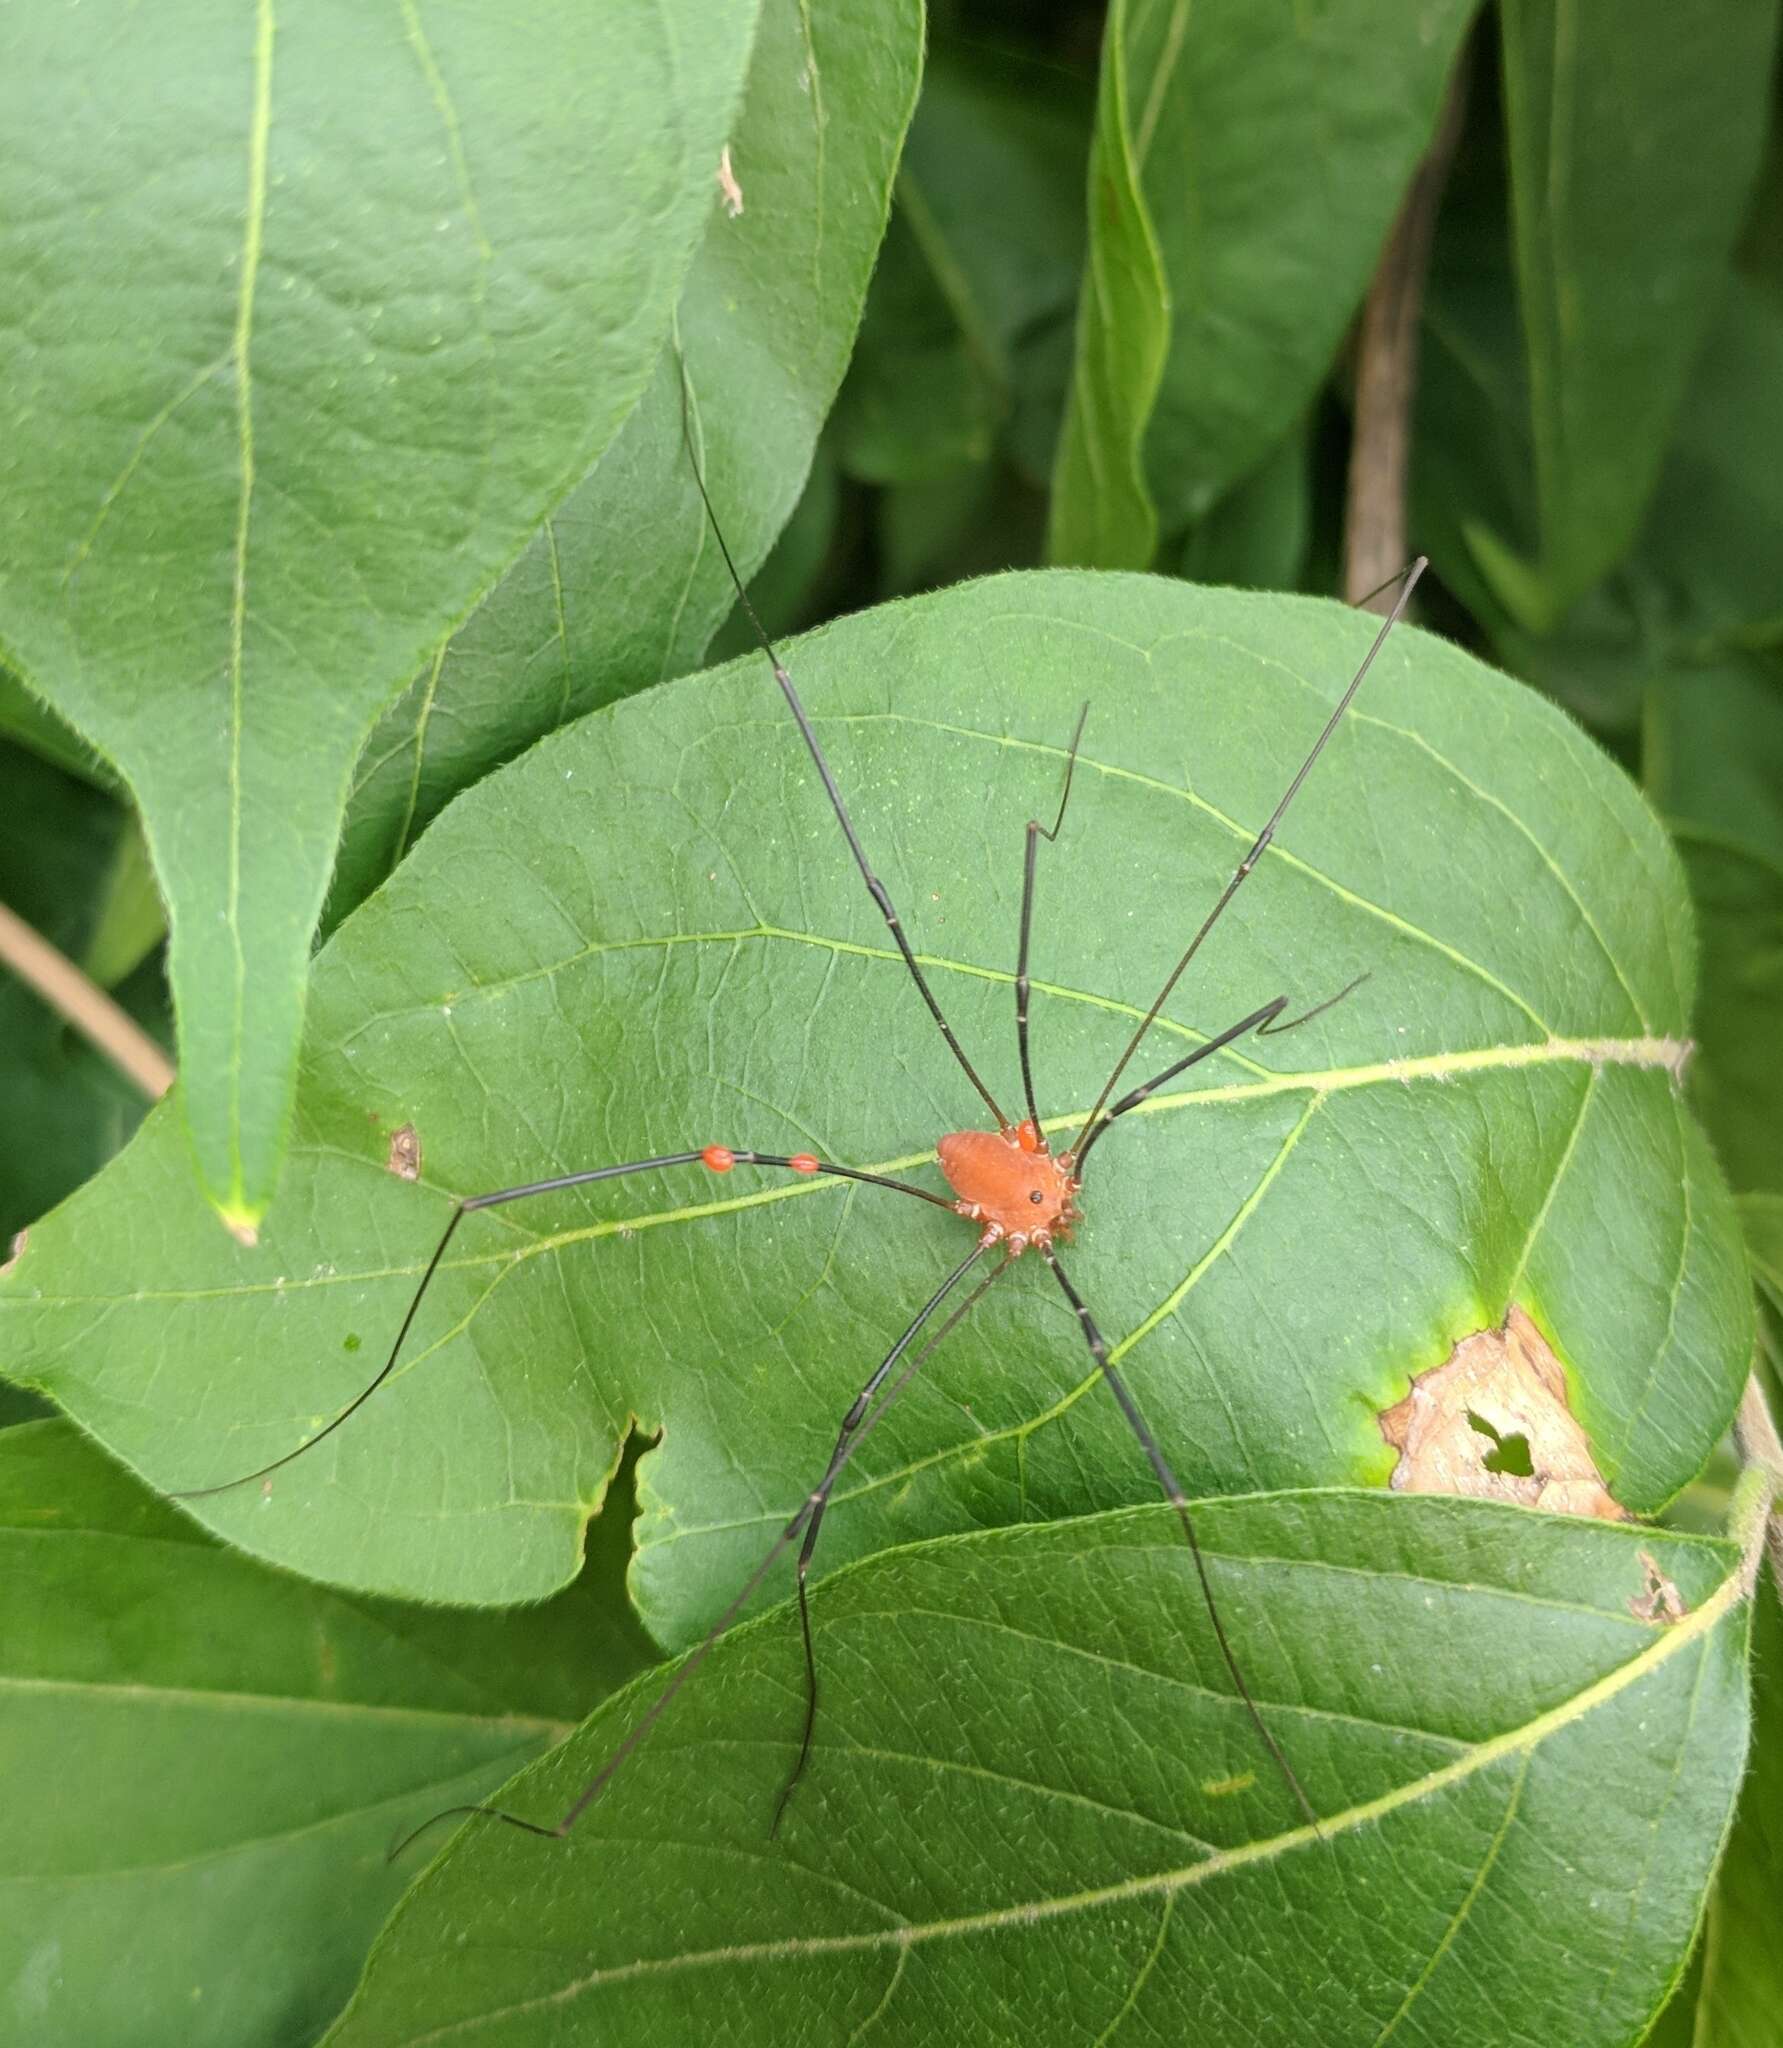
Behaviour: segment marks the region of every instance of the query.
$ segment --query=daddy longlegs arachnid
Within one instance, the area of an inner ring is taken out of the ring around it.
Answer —
[[[1066,822],[1088,706],[1078,714],[1052,822],[1026,823],[1014,984],[1016,1039],[1024,1114],[1010,1117],[955,1034],[861,839],[800,694],[756,612],[731,555],[698,458],[684,383],[684,426],[688,457],[711,532],[831,808],[850,857],[887,927],[907,977],[958,1069],[981,1100],[992,1127],[946,1132],[935,1149],[953,1200],[910,1182],[803,1153],[779,1154],[712,1141],[687,1150],[569,1172],[459,1198],[431,1254],[381,1367],[357,1395],[297,1448],[238,1478],[172,1496],[198,1499],[264,1480],[346,1425],[393,1375],[435,1275],[465,1219],[481,1211],[635,1175],[690,1169],[723,1176],[740,1168],[836,1178],[940,1207],[973,1228],[974,1240],[873,1367],[843,1416],[827,1465],[742,1586],[600,1769],[555,1822],[545,1823],[484,1803],[446,1808],[403,1836],[389,1852],[393,1858],[438,1821],[480,1815],[547,1839],[563,1839],[599,1797],[795,1543],[795,1591],[804,1669],[804,1709],[795,1759],[779,1793],[768,1832],[775,1834],[811,1759],[820,1699],[808,1577],[826,1511],[841,1476],[876,1425],[938,1347],[1017,1260],[1031,1253],[1041,1258],[1071,1311],[1096,1369],[1175,1514],[1220,1657],[1254,1730],[1305,1821],[1317,1830],[1319,1817],[1248,1684],[1222,1618],[1186,1494],[1059,1253],[1085,1217],[1081,1202],[1090,1155],[1113,1126],[1177,1076],[1245,1038],[1294,1030],[1344,1000],[1357,980],[1292,1017],[1288,995],[1277,994],[1119,1097],[1115,1092],[1181,979],[1255,867],[1351,705],[1427,565],[1421,556],[1380,589],[1397,588],[1393,604],[1305,757],[1138,1022],[1072,1138],[1055,1154],[1045,1135],[1030,1049],[1030,959],[1040,841],[1056,842]]]

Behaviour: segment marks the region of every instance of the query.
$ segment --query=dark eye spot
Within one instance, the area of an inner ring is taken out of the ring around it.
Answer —
[[[1042,1189],[1036,1188],[1030,1191],[1029,1199],[1032,1204],[1039,1205],[1044,1201],[1044,1195]]]

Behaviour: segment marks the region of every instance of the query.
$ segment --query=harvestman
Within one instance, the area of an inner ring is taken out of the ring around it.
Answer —
[[[1284,815],[1349,707],[1427,564],[1421,556],[1399,577],[1395,602],[1307,755],[1129,1039],[1071,1144],[1055,1155],[1049,1148],[1036,1101],[1029,1042],[1029,956],[1039,840],[1056,841],[1068,807],[1087,706],[1078,716],[1054,823],[1027,822],[1015,984],[1017,1045],[1026,1116],[1012,1123],[962,1048],[915,955],[888,892],[872,868],[801,698],[747,594],[712,505],[689,427],[686,435],[695,481],[723,560],[818,774],[860,876],[887,925],[905,969],[955,1061],[991,1113],[995,1129],[954,1131],[938,1140],[938,1161],[955,1201],[905,1181],[801,1154],[781,1155],[719,1145],[573,1172],[460,1199],[423,1271],[385,1363],[366,1387],[313,1437],[260,1469],[219,1486],[186,1490],[173,1498],[198,1498],[264,1479],[339,1429],[389,1379],[440,1262],[464,1218],[480,1210],[637,1174],[697,1165],[720,1175],[742,1165],[838,1178],[893,1191],[957,1214],[978,1227],[974,1245],[928,1298],[866,1380],[844,1416],[826,1470],[731,1603],[560,1819],[549,1826],[483,1803],[446,1809],[398,1841],[393,1857],[437,1820],[479,1813],[542,1837],[562,1839],[606,1787],[792,1544],[797,1541],[796,1590],[805,1672],[805,1709],[797,1757],[779,1795],[770,1832],[777,1828],[810,1759],[819,1697],[807,1578],[826,1508],[842,1472],[868,1434],[936,1348],[1016,1259],[1032,1250],[1044,1260],[1073,1312],[1097,1368],[1178,1516],[1222,1659],[1250,1719],[1309,1823],[1318,1816],[1250,1690],[1221,1619],[1186,1496],[1057,1251],[1081,1217],[1077,1205],[1089,1153],[1113,1124],[1187,1069],[1245,1037],[1295,1029],[1341,1001],[1357,983],[1283,1024],[1288,998],[1280,994],[1113,1102],[1113,1091],[1202,944],[1270,844]],[[911,1346],[950,1301],[952,1310],[914,1357]],[[993,1250],[1003,1255],[961,1298],[958,1292]]]

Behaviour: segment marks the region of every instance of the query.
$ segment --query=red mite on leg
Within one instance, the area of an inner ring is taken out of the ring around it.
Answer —
[[[959,1198],[953,1205],[959,1214],[984,1226],[981,1245],[1003,1244],[1012,1258],[1032,1246],[1045,1248],[1056,1238],[1068,1238],[1080,1215],[1073,1202],[1081,1183],[1074,1177],[1072,1154],[1053,1156],[1032,1120],[994,1133],[976,1130],[956,1132],[942,1137],[937,1148],[941,1171]]]
[[[719,1145],[710,1145],[701,1150],[700,1159],[709,1170],[718,1173],[730,1172],[736,1164],[739,1155],[729,1148]],[[791,1170],[803,1174],[815,1174],[821,1170],[821,1163],[813,1154],[798,1154],[785,1158],[782,1163]],[[746,1153],[741,1155],[746,1162],[752,1162],[757,1155]]]

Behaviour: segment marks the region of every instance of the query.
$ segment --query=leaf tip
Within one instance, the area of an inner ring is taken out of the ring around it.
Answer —
[[[258,1225],[261,1212],[230,1204],[218,1208],[220,1220],[236,1241],[245,1247],[252,1248],[258,1244]]]
[[[743,194],[732,165],[730,146],[727,142],[722,149],[717,174],[717,181],[725,211],[733,221],[744,213]]]

